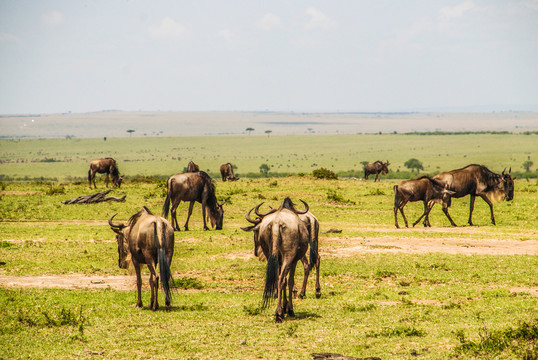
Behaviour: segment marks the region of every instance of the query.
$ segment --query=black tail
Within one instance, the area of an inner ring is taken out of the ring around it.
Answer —
[[[318,254],[318,240],[319,224],[315,221],[310,224],[310,240],[309,238],[310,246],[310,256],[308,268],[308,272],[309,270],[310,272],[317,262]]]
[[[162,217],[167,218],[169,212],[170,202],[170,198],[171,188],[170,190],[171,185],[170,184],[166,184],[168,185],[167,191],[167,195],[165,201],[163,205],[162,212]]]
[[[91,186],[91,172],[92,172],[90,168],[88,171],[88,180],[90,183]]]
[[[400,203],[399,205],[398,189],[398,185],[395,185],[393,188],[395,193],[394,204],[394,208],[399,208]]]
[[[271,255],[268,260],[266,270],[266,277],[262,308],[264,309],[271,304],[274,294],[278,287],[279,269],[280,265],[279,264],[278,255]]]
[[[166,231],[164,223],[162,227],[162,232],[161,241],[159,241],[157,230],[157,224],[155,221],[154,226],[154,232],[156,244],[158,247],[158,263],[160,279],[162,289],[165,294],[165,304],[169,306],[171,299],[171,290],[174,286],[170,265],[168,264],[166,250],[163,245],[166,243]]]

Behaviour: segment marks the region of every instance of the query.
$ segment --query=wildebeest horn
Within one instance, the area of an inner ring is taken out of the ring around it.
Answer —
[[[506,168],[505,167],[503,171],[502,172],[503,177],[505,174]]]
[[[509,169],[509,175],[511,172],[511,166]]]
[[[250,218],[250,214],[255,208],[254,206],[253,208],[249,210],[245,216],[245,219],[249,222],[253,224],[257,224],[262,220],[259,218],[255,220],[253,220]]]
[[[221,207],[226,203],[226,199],[221,203],[218,205]]]
[[[112,219],[117,215],[117,213],[115,214],[109,218],[108,222],[111,228],[114,228],[121,229],[126,226],[122,224],[116,225],[112,223]]]
[[[297,214],[304,214],[308,213],[309,209],[309,205],[304,201],[300,199],[300,200],[305,206],[305,210],[303,211],[296,211]]]
[[[259,207],[265,203],[263,202],[261,203],[255,207],[255,211],[256,215],[257,215],[262,218],[270,214],[275,212],[276,210],[277,209],[272,209],[268,211],[268,212],[264,214],[260,214],[259,211]]]

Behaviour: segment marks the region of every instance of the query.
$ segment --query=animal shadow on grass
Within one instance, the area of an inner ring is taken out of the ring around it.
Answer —
[[[302,311],[300,312],[295,312],[295,317],[286,317],[287,320],[301,320],[311,318],[320,318],[322,317],[318,314],[306,311]]]

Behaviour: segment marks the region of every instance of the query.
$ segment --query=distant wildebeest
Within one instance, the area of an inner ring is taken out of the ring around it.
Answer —
[[[150,272],[150,284],[151,292],[150,309],[154,311],[158,309],[158,296],[159,278],[161,282],[161,286],[165,294],[165,301],[166,309],[170,311],[171,295],[171,289],[173,285],[172,274],[170,269],[174,248],[174,232],[172,226],[167,220],[153,214],[145,206],[130,218],[127,225],[121,224],[114,224],[112,221],[116,214],[109,218],[108,222],[111,228],[116,234],[119,258],[118,263],[120,268],[127,270],[130,258],[134,266],[137,278],[138,301],[135,306],[142,308],[141,291],[142,281],[140,264],[146,264]],[[159,276],[155,271],[159,266]]]
[[[227,164],[222,164],[220,167],[220,172],[222,177],[222,181],[225,182],[226,180],[235,181],[239,179],[235,177],[231,163],[225,163]]]
[[[120,187],[124,176],[119,176],[119,171],[116,162],[113,158],[104,158],[91,161],[89,165],[88,176],[89,186],[91,189],[91,184],[93,180],[94,189],[95,187],[96,189],[95,178],[96,173],[106,174],[105,181],[106,188],[108,187],[109,175],[112,177],[112,181],[114,186]]]
[[[369,163],[365,165],[364,166],[364,170],[365,180],[368,180],[368,176],[372,174],[376,174],[376,178],[375,178],[374,182],[378,180],[379,176],[380,173],[384,175],[388,174],[388,167],[390,164],[389,160],[385,163],[383,163],[383,162],[378,160],[373,163]]]
[[[463,168],[441,173],[433,178],[443,184],[448,186],[448,189],[455,192],[451,197],[458,198],[470,195],[470,211],[468,223],[473,226],[472,215],[474,207],[475,197],[479,196],[489,205],[491,214],[491,221],[495,226],[495,221],[492,201],[512,200],[514,196],[514,180],[511,176],[511,167],[507,174],[504,169],[502,174],[497,174],[489,170],[486,166],[474,164],[472,164]],[[445,215],[450,219],[447,208],[443,208]]]
[[[432,202],[442,202],[444,209],[450,205],[450,196],[455,193],[451,191],[441,183],[427,176],[423,176],[416,179],[403,181],[394,186],[395,197],[394,200],[394,216],[396,228],[399,228],[397,217],[398,209],[404,220],[406,228],[408,223],[404,213],[404,208],[407,202],[423,201],[424,205],[424,212],[413,225],[413,228],[424,216],[424,226],[431,226],[429,219],[429,213],[432,206]],[[452,225],[455,226],[455,224],[449,216],[448,217]]]
[[[293,298],[294,276],[297,262],[304,257],[308,248],[309,238],[309,233],[306,223],[300,219],[299,215],[308,213],[308,204],[304,203],[307,208],[303,211],[296,210],[290,199],[286,197],[279,209],[269,212],[265,217],[254,220],[248,219],[255,224],[242,229],[246,231],[253,231],[258,242],[267,260],[265,287],[263,297],[263,308],[267,307],[276,291],[278,299],[278,303],[275,313],[275,322],[280,323],[286,313],[290,317],[294,316],[292,296]],[[316,261],[317,255],[315,247],[311,246],[310,259],[310,269]],[[288,287],[290,295],[286,296],[286,287]]]
[[[188,173],[192,173],[199,172],[199,166],[197,164],[192,161],[190,161],[187,166],[186,171]]]
[[[167,182],[167,194],[162,211],[162,217],[167,218],[171,203],[171,222],[174,229],[180,231],[176,215],[176,210],[181,201],[190,201],[187,219],[184,226],[186,231],[188,230],[188,224],[193,208],[195,202],[202,203],[202,213],[204,226],[204,230],[209,230],[206,221],[206,208],[212,225],[217,230],[221,230],[223,225],[223,204],[218,203],[215,193],[215,186],[212,180],[207,173],[201,171],[193,173],[176,174],[170,177]]]
[[[317,218],[309,211],[304,214],[298,214],[299,218],[306,224],[309,232],[309,245],[312,252],[316,254],[314,263],[311,266],[311,263],[305,255],[301,259],[304,269],[304,276],[301,291],[298,295],[299,298],[305,298],[307,284],[310,271],[315,265],[316,269],[316,298],[321,298],[321,292],[319,279],[320,265],[320,256],[318,250],[319,222]],[[259,220],[267,216],[271,216],[277,209],[272,209],[268,212],[264,214],[259,213],[259,207],[264,203],[261,203],[249,211],[245,216],[246,220],[254,224],[257,224],[257,220],[250,219],[250,213],[254,210]],[[258,235],[256,231],[254,233],[254,255],[257,256],[266,255],[259,253],[261,246],[258,240]],[[294,296],[297,296],[297,291],[294,287],[293,292]],[[246,228],[242,230],[249,230]]]

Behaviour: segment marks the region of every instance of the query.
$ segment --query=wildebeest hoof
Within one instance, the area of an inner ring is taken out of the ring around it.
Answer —
[[[275,323],[282,323],[282,317],[278,315],[276,315],[275,318]]]
[[[287,313],[288,317],[295,317],[295,314],[293,310],[289,310]]]

